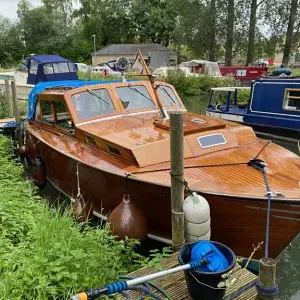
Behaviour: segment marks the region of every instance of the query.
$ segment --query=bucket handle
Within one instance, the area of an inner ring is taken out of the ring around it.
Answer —
[[[218,290],[224,290],[227,288],[225,287],[214,287],[206,284],[198,280],[193,273],[189,270],[189,274],[200,284],[205,286],[211,289]]]

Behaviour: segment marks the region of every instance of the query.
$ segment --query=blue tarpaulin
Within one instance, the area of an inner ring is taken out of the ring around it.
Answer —
[[[69,87],[76,88],[80,87],[85,86],[100,84],[104,84],[116,82],[120,82],[122,80],[105,80],[101,81],[101,80],[94,81],[76,80],[66,80],[62,81],[46,82],[41,82],[36,85],[35,86],[31,91],[29,95],[28,102],[28,119],[32,119],[34,116],[35,110],[38,94],[44,91],[48,88],[59,87]]]

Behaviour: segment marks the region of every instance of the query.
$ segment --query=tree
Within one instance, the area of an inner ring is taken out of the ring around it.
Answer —
[[[216,14],[217,16],[216,7],[216,0],[211,0],[210,3],[210,27],[209,46],[209,60],[211,61],[215,61],[216,59]]]
[[[171,0],[133,0],[131,10],[131,16],[133,20],[133,25],[136,31],[138,39],[142,42],[148,42],[159,43],[167,46],[169,45],[171,36],[175,28],[176,24],[176,18],[177,16],[176,9]]]
[[[253,62],[254,49],[255,43],[255,39],[256,21],[257,9],[258,5],[257,0],[252,0],[251,3],[250,23],[249,29],[248,40],[247,54],[246,65],[248,65]]]
[[[295,19],[297,14],[298,0],[291,0],[290,9],[289,19],[288,24],[287,30],[285,43],[282,62],[286,67],[288,65],[289,61],[290,54],[293,41],[293,34],[295,23]]]
[[[225,54],[225,65],[230,66],[231,66],[232,62],[233,43],[234,33],[234,11],[235,5],[234,0],[228,0],[227,7],[227,33],[226,37]]]

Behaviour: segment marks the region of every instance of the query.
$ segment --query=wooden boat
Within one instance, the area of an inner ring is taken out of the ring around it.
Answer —
[[[125,177],[129,172],[128,190],[131,200],[142,213],[147,221],[149,236],[170,243],[171,233],[170,178],[169,119],[163,119],[159,103],[163,103],[166,112],[177,110],[186,111],[173,86],[163,82],[155,82],[155,91],[149,81],[117,82],[102,82],[91,85],[87,83],[75,84],[66,82],[61,86],[48,87],[46,82],[43,90],[37,85],[36,103],[28,105],[33,108],[32,117],[25,124],[26,132],[26,144],[29,148],[29,157],[33,162],[38,154],[45,164],[47,177],[52,184],[71,197],[75,198],[79,188],[86,204],[96,216],[105,218],[122,200],[125,189]],[[271,190],[273,191],[271,217],[269,255],[274,257],[283,250],[300,230],[300,160],[297,155],[279,146],[257,138],[251,127],[191,113],[184,113],[184,140],[185,178],[191,190],[198,192],[209,201],[211,212],[211,239],[222,242],[234,250],[237,255],[247,256],[252,252],[253,246],[265,239],[266,211],[266,189],[262,173],[247,164],[250,159],[256,157],[265,161],[268,165],[267,171]],[[261,257],[264,252],[257,252],[255,257]]]

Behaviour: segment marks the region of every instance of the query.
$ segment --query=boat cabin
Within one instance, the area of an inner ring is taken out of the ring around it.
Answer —
[[[300,80],[294,79],[278,79],[262,79],[256,80],[252,83],[249,96],[244,93],[242,99],[238,95],[242,88],[220,88],[212,89],[209,104],[206,111],[207,116],[211,116],[219,118],[248,124],[252,126],[268,127],[278,129],[300,131]],[[228,97],[224,101],[224,96],[219,101],[215,94],[221,91],[226,92]]]
[[[17,68],[15,72],[20,72],[27,76],[27,84],[35,85],[40,82],[51,81],[70,80],[74,80],[78,79],[77,68],[76,64],[69,60],[57,55],[34,55],[27,58],[22,61]]]
[[[80,82],[81,86],[75,89],[70,86],[53,87],[47,88],[42,92],[38,94],[36,98],[30,100],[35,101],[35,110],[31,122],[42,128],[64,134],[70,135],[82,141],[95,146],[105,151],[115,154],[121,154],[119,149],[114,146],[114,142],[104,138],[111,131],[117,131],[118,122],[122,124],[125,128],[136,125],[129,117],[134,116],[138,118],[140,115],[145,121],[160,117],[160,109],[156,97],[149,81],[122,82],[118,81],[107,82],[104,81],[99,84],[90,85],[86,86],[84,82]],[[156,83],[157,95],[161,100],[166,110],[185,110],[184,106],[175,90],[170,84],[162,83]],[[130,140],[124,141],[124,148],[130,147]],[[101,122],[102,126],[96,126]],[[103,139],[97,139],[100,135]],[[110,144],[103,142],[104,139]],[[124,120],[123,116],[128,117]]]

